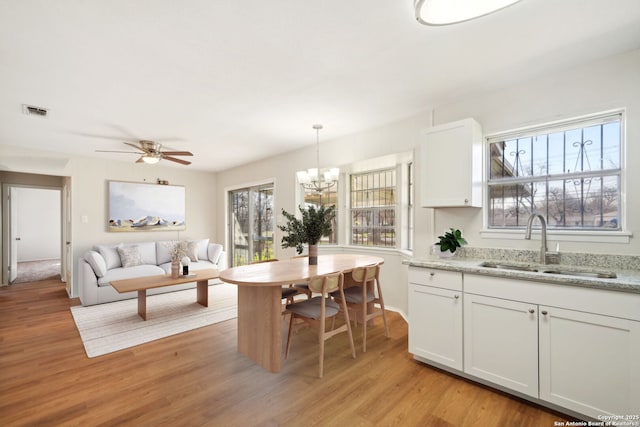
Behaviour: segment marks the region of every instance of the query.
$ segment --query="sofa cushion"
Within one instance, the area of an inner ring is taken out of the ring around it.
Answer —
[[[107,270],[110,270],[122,266],[119,254],[116,248],[122,244],[117,244],[115,245],[99,245],[96,247],[99,253],[101,254],[105,261]]]
[[[84,256],[84,258],[91,267],[97,277],[102,278],[106,273],[107,269],[105,261],[103,257],[98,252],[94,251],[88,251]]]
[[[221,244],[212,243],[208,245],[208,258],[212,263],[217,264],[219,258],[223,248]]]
[[[174,246],[179,241],[158,241],[156,245],[156,264],[159,265],[166,263],[171,262],[171,252]]]
[[[165,274],[164,270],[158,266],[144,264],[128,268],[121,268],[123,267],[108,270],[104,277],[98,279],[98,285],[99,287],[111,285],[110,281],[141,277],[146,276],[161,275]]]
[[[187,242],[186,243],[186,255],[191,261],[192,262],[197,262],[198,260],[198,243],[195,241],[189,241]]]
[[[139,248],[142,258],[144,264],[157,265],[156,246],[156,242],[145,242],[143,243],[138,243],[136,244]]]
[[[133,267],[135,266],[144,264],[139,245],[118,246],[117,250],[120,256],[122,267],[125,268]]]
[[[209,239],[207,238],[208,239],[192,240],[192,241],[196,242],[198,247],[197,252],[197,259],[200,260],[208,260],[208,256],[207,252],[208,252]],[[192,261],[194,261],[193,258]]]

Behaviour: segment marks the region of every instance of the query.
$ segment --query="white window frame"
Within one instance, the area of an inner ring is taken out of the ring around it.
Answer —
[[[486,135],[484,139],[483,153],[485,160],[483,187],[484,196],[483,227],[481,234],[483,238],[512,239],[522,239],[522,229],[499,229],[489,228],[489,212],[490,206],[488,186],[489,179],[491,158],[488,154],[489,144],[497,138],[516,138],[520,136],[530,136],[539,133],[547,133],[551,130],[556,131],[577,125],[586,126],[589,121],[594,121],[617,114],[620,115],[620,199],[620,213],[619,217],[620,225],[620,230],[611,231],[599,230],[565,230],[549,229],[547,233],[549,239],[559,241],[605,243],[628,243],[632,234],[627,230],[627,212],[626,193],[627,183],[626,150],[626,109],[617,109],[544,123]]]

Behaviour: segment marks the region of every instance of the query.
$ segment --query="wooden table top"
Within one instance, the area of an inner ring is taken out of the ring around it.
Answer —
[[[120,293],[143,290],[186,283],[218,278],[219,273],[217,269],[206,269],[204,270],[194,271],[195,276],[191,276],[187,277],[181,276],[177,278],[172,278],[170,274],[147,276],[135,278],[111,281],[111,284],[114,289]]]
[[[356,254],[329,254],[318,256],[318,265],[308,265],[308,258],[298,258],[273,262],[253,264],[226,269],[221,272],[219,277],[222,281],[243,286],[279,286],[307,281],[313,276],[326,274],[338,271],[345,273],[351,272],[354,268],[375,264],[382,264],[385,260],[381,257]]]

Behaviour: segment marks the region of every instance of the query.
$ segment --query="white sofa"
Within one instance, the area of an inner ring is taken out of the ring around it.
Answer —
[[[103,245],[98,245],[79,258],[78,271],[79,296],[83,305],[92,305],[137,297],[137,292],[132,292],[120,294],[111,285],[110,281],[153,275],[168,274],[171,270],[171,249],[177,241],[155,241],[149,242]],[[220,271],[227,267],[226,258],[222,245],[208,242],[210,239],[188,240],[190,261],[189,270],[194,271],[212,268],[216,268]],[[150,295],[195,287],[195,282],[185,284],[151,289],[146,292]]]

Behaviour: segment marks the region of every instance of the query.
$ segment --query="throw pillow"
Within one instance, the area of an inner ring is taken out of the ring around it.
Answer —
[[[218,244],[211,244],[209,245],[208,246],[208,258],[212,263],[217,264],[217,263],[222,251],[222,245]]]
[[[208,249],[209,239],[207,238],[208,239],[192,240],[197,243],[198,247],[198,259],[201,260],[207,260],[208,258],[207,251]]]
[[[121,244],[117,245],[101,245],[97,246],[98,251],[103,257],[105,261],[107,270],[108,270],[122,266],[120,257],[117,249]]]
[[[136,245],[132,245],[130,246],[126,246],[118,247],[117,250],[120,256],[121,261],[123,268],[131,267],[143,264],[142,253],[141,255],[140,248]]]
[[[197,262],[198,260],[198,243],[195,241],[188,241],[187,243],[187,247],[186,254],[192,262]]]
[[[103,257],[98,252],[94,251],[90,251],[85,254],[84,258],[89,264],[92,268],[94,272],[97,277],[101,278],[105,275],[107,270],[105,261]]]

